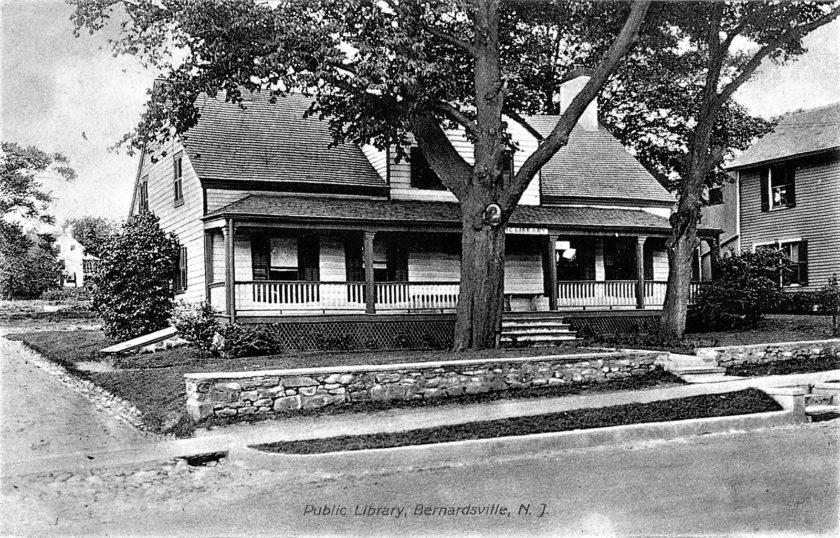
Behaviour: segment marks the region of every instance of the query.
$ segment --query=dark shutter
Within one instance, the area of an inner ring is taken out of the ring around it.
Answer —
[[[310,281],[320,281],[319,256],[319,252],[320,248],[318,236],[300,237],[298,243],[298,253],[299,275],[301,280]]]
[[[345,248],[345,254],[346,276],[348,282],[360,282],[365,280],[363,261],[363,241],[361,237],[348,236],[345,240],[344,244]]]
[[[645,280],[654,280],[654,246],[649,238],[646,242],[643,255],[643,272]]]
[[[808,242],[804,240],[799,243],[799,274],[800,282],[799,282],[801,286],[808,286],[808,255],[807,250]]]
[[[252,276],[252,280],[267,280],[269,276],[269,242],[268,238],[262,235],[255,235],[251,237]]]
[[[787,191],[787,195],[788,207],[795,207],[796,203],[795,180],[795,168],[791,168],[786,170]]]
[[[408,281],[408,251],[402,243],[395,241],[388,243],[387,258],[388,281],[397,282],[404,282]]]
[[[769,211],[770,207],[769,202],[769,169],[765,168],[760,173],[760,179],[761,209],[764,212]]]

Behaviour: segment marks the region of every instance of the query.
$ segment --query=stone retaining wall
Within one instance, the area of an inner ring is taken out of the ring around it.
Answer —
[[[794,359],[807,358],[835,357],[840,358],[840,339],[762,344],[708,348],[698,348],[695,353],[705,361],[716,361],[719,366],[726,367],[748,364],[757,364]]]
[[[659,368],[658,362],[668,355],[658,352],[615,352],[556,356],[358,366],[343,366],[289,370],[203,373],[185,374],[188,414],[197,421],[215,417],[223,417],[231,421],[252,419],[255,415],[266,416],[285,415],[302,410],[369,401],[434,399],[512,389],[607,381],[642,375]]]

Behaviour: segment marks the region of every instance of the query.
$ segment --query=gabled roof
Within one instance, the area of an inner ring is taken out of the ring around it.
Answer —
[[[557,152],[541,170],[541,196],[581,198],[616,199],[673,204],[676,199],[601,125],[595,130],[586,130],[578,126],[572,131],[567,145]],[[548,136],[561,117],[554,115],[527,116],[527,120],[542,136]]]
[[[409,227],[413,225],[460,227],[461,211],[458,203],[397,200],[317,197],[281,195],[252,195],[209,213],[203,220],[210,220],[218,217],[269,218],[280,220],[305,221],[312,219],[322,221],[392,224]],[[671,227],[668,219],[641,210],[553,206],[523,206],[516,208],[509,222],[512,226],[607,230],[630,230],[670,233]],[[713,233],[714,229],[702,226],[701,232]]]
[[[811,155],[840,148],[840,103],[794,113],[783,117],[772,131],[760,139],[731,163],[727,167],[732,170],[746,168],[760,164],[800,156]]]
[[[333,141],[326,122],[315,117],[303,118],[311,100],[298,94],[277,98],[277,102],[272,105],[267,94],[253,93],[251,101],[244,103],[246,108],[218,99],[203,97],[197,103],[201,116],[199,122],[182,137],[186,151],[199,178],[203,180],[293,182],[368,187],[386,187],[384,180],[379,176],[358,146],[354,144],[343,144],[330,148],[329,144]]]

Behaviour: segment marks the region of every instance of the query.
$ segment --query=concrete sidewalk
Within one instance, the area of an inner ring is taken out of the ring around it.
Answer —
[[[394,409],[370,413],[350,413],[322,416],[292,417],[282,420],[270,420],[249,425],[237,425],[199,432],[195,438],[159,442],[136,447],[95,453],[87,452],[15,463],[7,462],[2,471],[2,475],[19,475],[67,470],[73,472],[102,467],[135,465],[203,454],[228,451],[249,445],[281,441],[399,431],[445,425],[566,411],[575,409],[604,407],[632,403],[641,403],[706,394],[729,392],[752,387],[763,388],[812,384],[833,379],[840,379],[840,370],[803,374],[747,378],[726,382],[563,397],[498,401],[486,403],[463,405],[456,404],[426,408]]]

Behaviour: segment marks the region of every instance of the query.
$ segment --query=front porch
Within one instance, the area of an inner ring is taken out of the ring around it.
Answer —
[[[458,304],[460,267],[460,209],[455,203],[395,202],[384,200],[315,199],[268,195],[247,197],[205,217],[205,272],[206,300],[230,319],[373,314],[437,314],[454,312]],[[518,208],[507,227],[504,290],[506,311],[526,311],[659,309],[664,301],[668,268],[664,242],[670,229],[666,219],[639,210],[533,206]],[[700,282],[691,285],[691,298],[696,297]],[[716,234],[707,232],[705,239],[713,244]]]

